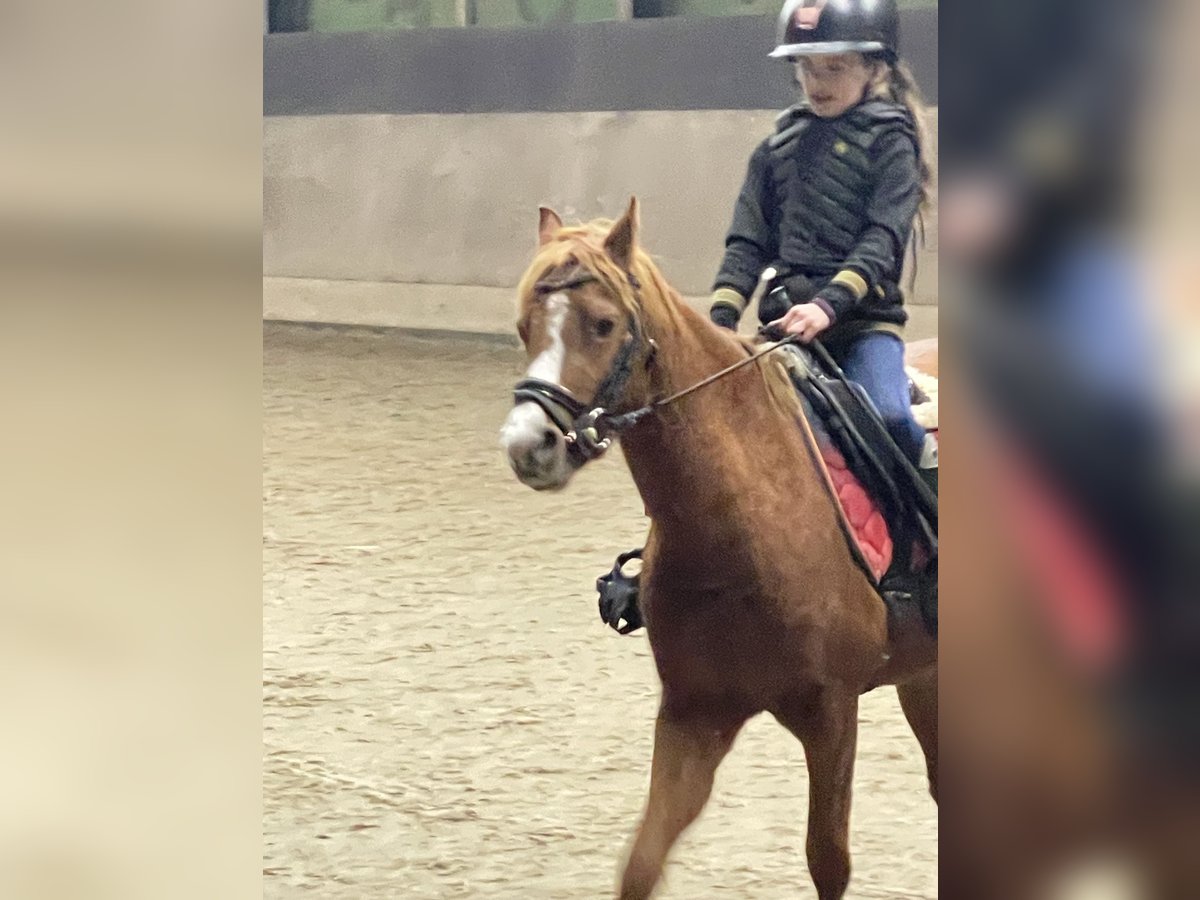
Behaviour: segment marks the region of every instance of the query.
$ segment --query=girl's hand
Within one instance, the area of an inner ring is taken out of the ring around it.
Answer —
[[[803,342],[807,343],[829,327],[831,320],[824,310],[814,303],[807,303],[794,306],[781,318],[769,324],[782,328],[785,333],[799,336]]]

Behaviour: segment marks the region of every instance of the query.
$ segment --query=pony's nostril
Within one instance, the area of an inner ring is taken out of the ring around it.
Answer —
[[[540,449],[547,450],[553,449],[556,443],[557,437],[556,432],[550,428],[544,428],[543,433],[542,440]]]

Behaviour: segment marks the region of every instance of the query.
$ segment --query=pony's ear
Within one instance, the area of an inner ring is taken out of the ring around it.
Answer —
[[[605,251],[623,270],[630,271],[637,242],[637,235],[639,224],[638,202],[636,197],[631,197],[628,209],[614,225],[605,240]]]
[[[538,234],[539,246],[543,245],[550,241],[556,232],[563,227],[563,221],[555,211],[547,207],[539,206],[539,219]]]

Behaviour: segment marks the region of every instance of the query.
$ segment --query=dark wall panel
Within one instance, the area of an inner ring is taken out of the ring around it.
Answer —
[[[264,110],[266,115],[307,115],[371,113],[461,113],[559,111],[782,108],[794,101],[790,67],[766,56],[773,42],[774,18],[739,16],[609,22],[546,28],[463,28],[339,34],[298,33],[266,35],[264,59]],[[924,8],[902,12],[902,47],[928,100],[937,100],[937,8]]]

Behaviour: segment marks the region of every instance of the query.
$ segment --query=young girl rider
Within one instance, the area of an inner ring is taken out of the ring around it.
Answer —
[[[735,330],[763,271],[772,266],[778,273],[759,305],[759,318],[807,341],[818,336],[848,377],[864,387],[897,445],[914,465],[920,465],[926,432],[912,417],[901,333],[907,318],[899,285],[905,253],[919,209],[929,200],[931,177],[921,100],[907,66],[898,59],[898,14],[895,0],[787,0],[780,14],[776,46],[771,56],[793,62],[805,99],[779,116],[777,131],[754,150],[726,240],[726,252],[716,282],[709,315],[716,325]],[[624,575],[622,565],[641,551],[630,551],[598,583],[602,619],[625,634],[641,626],[637,578]],[[936,496],[936,468],[925,468],[921,473]]]
[[[781,11],[773,57],[792,62],[805,99],[779,116],[777,131],[754,150],[726,240],[726,252],[715,282],[710,317],[719,326],[735,329],[763,270],[772,265],[779,273],[760,305],[759,318],[807,341],[818,336],[850,379],[863,385],[895,441],[914,465],[919,464],[926,435],[912,416],[901,335],[907,317],[899,284],[906,250],[918,210],[929,200],[931,176],[921,101],[907,66],[898,57],[898,15],[895,0],[788,0]]]

